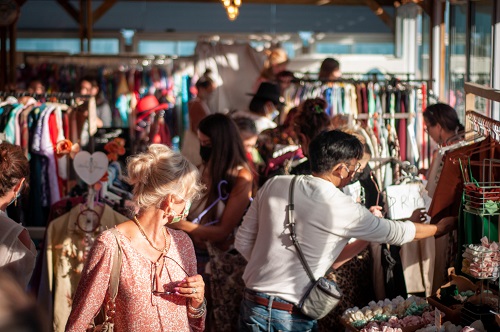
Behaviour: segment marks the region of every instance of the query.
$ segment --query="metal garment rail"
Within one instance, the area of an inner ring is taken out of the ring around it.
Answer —
[[[475,105],[476,97],[481,97],[493,102],[500,102],[500,90],[498,90],[480,85],[475,83],[465,82],[464,84],[464,88],[466,95],[466,112],[465,116],[466,122],[466,131],[474,131],[481,130],[483,134],[492,134],[491,136],[496,140],[500,142],[500,121],[492,119],[491,117],[478,113],[475,109]]]
[[[55,98],[60,100],[62,99],[71,100],[77,98],[84,99],[88,99],[92,97],[91,95],[86,95],[78,93],[68,92],[45,93],[43,94],[30,93],[25,91],[13,91],[15,92],[0,91],[0,97],[8,97],[10,96],[18,98],[23,97],[32,97],[36,99],[42,99]]]

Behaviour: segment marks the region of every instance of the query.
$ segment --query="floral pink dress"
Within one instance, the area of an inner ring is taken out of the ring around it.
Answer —
[[[205,317],[194,319],[187,316],[187,298],[175,295],[153,295],[152,290],[153,279],[156,264],[132,248],[128,238],[120,233],[119,240],[123,252],[118,293],[116,298],[115,331],[204,331]],[[111,231],[105,231],[96,241],[91,251],[75,295],[71,312],[65,331],[85,331],[109,296],[107,292],[111,269],[112,258],[117,248],[116,241]],[[196,274],[196,260],[193,245],[190,238],[183,231],[169,230],[171,241],[169,250],[163,257],[164,261],[163,268],[160,274],[160,285],[163,285],[165,291],[169,291],[174,282],[180,281],[186,277],[184,270],[191,276]]]

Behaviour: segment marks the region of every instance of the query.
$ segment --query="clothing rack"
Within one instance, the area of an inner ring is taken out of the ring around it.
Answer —
[[[494,139],[498,142],[500,142],[500,122],[478,113],[474,111],[468,110],[470,111],[466,111],[466,118],[467,130],[474,130],[474,128],[478,128],[483,134],[488,134]]]
[[[37,99],[46,98],[44,99],[53,98],[66,100],[70,100],[78,98],[83,99],[89,99],[92,95],[85,95],[78,93],[68,92],[46,93],[42,94],[30,93],[23,91],[12,92],[0,91],[0,97],[8,97],[10,96],[18,98],[28,96],[26,97],[31,97]]]
[[[383,118],[381,119],[408,119],[415,116],[413,113],[396,113],[394,114],[385,113],[376,116]],[[355,119],[360,120],[366,120],[370,118],[370,114],[366,113],[360,113],[355,116]]]
[[[495,89],[491,88],[478,84],[469,82],[464,83],[466,114],[466,130],[468,131],[472,130],[474,124],[478,125],[478,120],[488,126],[495,122],[497,126],[499,121],[492,120],[490,116],[491,114],[482,115],[474,111],[476,109],[475,105],[476,97],[481,97],[486,99],[492,102],[500,102],[500,90]]]
[[[413,83],[426,83],[428,84],[435,81],[434,79],[400,79],[396,77],[392,77],[388,79],[382,80],[378,80],[375,75],[374,79],[359,80],[361,79],[347,78],[345,77],[332,80],[325,80],[297,78],[291,80],[292,83],[351,83],[378,83],[390,82]],[[371,74],[367,74],[366,76],[371,76]],[[362,76],[364,74],[359,74]]]
[[[424,81],[429,83],[436,81],[433,79],[414,79],[411,77],[415,76],[415,73],[381,73],[383,72],[377,73],[364,73],[346,72],[342,72],[342,77],[340,80],[344,79],[351,79],[356,80],[356,78],[363,77],[371,78],[364,81],[382,81],[377,78],[383,76],[385,81],[397,80],[407,82],[420,82]],[[309,75],[318,75],[318,72],[294,72],[300,74],[306,77]],[[330,81],[324,81],[327,82],[334,82],[340,79]]]

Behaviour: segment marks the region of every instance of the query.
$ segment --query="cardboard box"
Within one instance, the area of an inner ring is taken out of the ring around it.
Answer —
[[[445,314],[442,321],[449,321],[456,325],[461,325],[461,311],[463,307],[463,304],[454,304],[449,306],[444,304],[440,301],[440,288],[436,293],[436,294],[427,298],[427,302]],[[459,292],[464,292],[470,290],[476,293],[477,287],[473,282],[466,278],[462,276],[458,276],[454,274],[454,270],[450,270],[449,277],[450,281],[442,286],[443,289],[452,285],[456,285]]]

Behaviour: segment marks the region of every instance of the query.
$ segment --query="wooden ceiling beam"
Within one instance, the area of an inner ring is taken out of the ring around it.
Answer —
[[[78,23],[80,24],[80,15],[78,11],[70,4],[68,0],[57,0],[58,4]]]
[[[100,19],[106,12],[116,4],[117,0],[105,0],[97,9],[93,11],[93,21],[94,23]]]
[[[242,0],[243,5],[246,4],[264,4],[268,5],[272,4],[281,5],[334,5],[359,6],[366,6],[365,0]],[[149,2],[171,2],[194,3],[194,2],[201,3],[220,3],[220,0],[146,0]],[[384,6],[393,6],[394,0],[378,0],[379,3]],[[136,0],[120,0],[123,1],[138,1]]]
[[[392,33],[394,33],[395,32],[394,21],[391,15],[388,14],[377,0],[364,0],[365,4],[366,5],[389,27]]]

